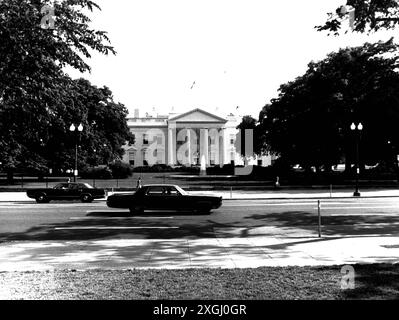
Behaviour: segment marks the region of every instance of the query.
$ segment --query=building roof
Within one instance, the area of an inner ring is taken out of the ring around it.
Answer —
[[[206,116],[213,119],[218,122],[222,122],[226,124],[227,120],[216,115],[203,110],[199,108],[196,108],[185,113],[177,115],[173,117],[169,118],[168,122],[169,121],[176,121],[181,120],[181,119],[186,117],[195,113],[201,113]]]

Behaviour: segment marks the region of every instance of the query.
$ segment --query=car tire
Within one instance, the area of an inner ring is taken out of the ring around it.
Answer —
[[[46,195],[47,194],[42,193],[38,195],[37,194],[36,199],[35,197],[37,203],[48,203],[49,201]]]
[[[140,206],[132,206],[134,207],[130,207],[129,210],[131,214],[143,214],[144,212],[144,208]]]
[[[82,194],[81,197],[81,201],[84,203],[89,203],[93,201],[93,197],[89,194]]]

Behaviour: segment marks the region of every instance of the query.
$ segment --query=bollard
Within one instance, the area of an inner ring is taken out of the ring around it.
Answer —
[[[231,186],[230,191],[230,199],[232,199],[232,190],[233,188]]]
[[[24,179],[22,178],[24,178],[22,174],[22,176],[21,179],[22,177],[21,182],[22,186],[21,186],[23,189],[24,185]]]
[[[332,184],[330,184],[330,198],[332,198]]]
[[[318,201],[318,236],[320,239],[321,235],[321,204],[319,199]]]

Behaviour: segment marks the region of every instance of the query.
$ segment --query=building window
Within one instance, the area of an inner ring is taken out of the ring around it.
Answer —
[[[235,135],[230,135],[230,144],[233,145],[235,144]]]
[[[136,153],[134,152],[129,152],[129,164],[133,166],[135,165],[135,161]]]
[[[143,134],[143,145],[148,145],[148,134]]]
[[[263,162],[262,159],[258,159],[257,163],[258,161],[258,166],[263,166]]]
[[[136,143],[136,135],[134,134],[132,134],[133,139],[134,143],[135,145]]]

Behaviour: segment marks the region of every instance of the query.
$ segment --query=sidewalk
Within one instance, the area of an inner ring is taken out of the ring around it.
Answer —
[[[264,266],[297,266],[338,265],[364,263],[399,263],[399,237],[378,237],[374,236],[360,237],[334,237],[318,238],[309,234],[301,237],[288,237],[268,236],[241,238],[171,239],[124,239],[81,241],[51,241],[10,243],[1,245],[0,256],[0,272],[27,271],[39,271],[59,269],[65,270],[114,269],[118,270],[139,268],[166,269],[202,268],[254,268]]]
[[[338,198],[353,198],[353,189],[341,190],[331,193],[325,190],[294,190],[289,192],[276,190],[274,191],[245,191],[233,190],[232,192],[228,191],[190,191],[189,194],[200,194],[221,196],[226,200],[230,199],[235,200],[247,200],[251,199],[254,200],[271,199],[269,200],[278,199],[315,199]],[[375,190],[360,190],[362,198],[395,197],[399,197],[399,189],[393,189],[385,190],[377,189]],[[34,199],[30,199],[27,197],[25,192],[0,192],[0,202],[12,202],[16,201],[19,202],[34,201]],[[100,199],[100,201],[105,201],[105,197],[104,199]],[[108,195],[112,194],[110,191]]]

